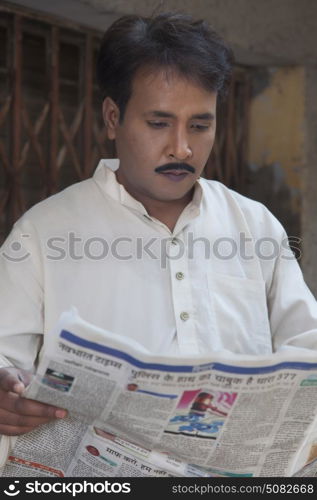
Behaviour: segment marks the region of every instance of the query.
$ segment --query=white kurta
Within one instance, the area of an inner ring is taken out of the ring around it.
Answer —
[[[287,237],[281,225],[263,205],[240,195],[217,182],[201,179],[197,182],[193,200],[182,212],[173,233],[161,222],[149,216],[143,205],[130,196],[117,181],[113,171],[118,167],[118,160],[102,160],[92,178],[74,185],[31,208],[17,223],[0,252],[0,350],[3,365],[11,363],[29,369],[33,366],[41,345],[63,311],[75,306],[83,319],[118,334],[132,337],[151,351],[162,355],[207,356],[209,352],[228,350],[236,353],[267,354],[285,344],[317,349],[317,303],[305,284],[298,263],[287,246]]]

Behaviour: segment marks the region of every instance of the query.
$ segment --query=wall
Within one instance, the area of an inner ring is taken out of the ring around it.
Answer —
[[[303,195],[302,218],[303,253],[302,266],[306,280],[312,291],[317,295],[317,96],[317,66],[312,66],[306,69],[305,114],[306,118],[305,123],[306,145],[306,163],[303,172]]]
[[[317,2],[313,0],[56,0],[52,1],[44,0],[9,0],[9,2],[31,7],[41,11],[48,12],[104,31],[113,19],[127,13],[139,13],[148,15],[157,10],[180,10],[208,20],[236,49],[236,53],[240,61],[244,60],[258,64],[303,64],[312,63],[316,60],[317,50],[317,33],[316,29],[317,9]]]
[[[305,72],[302,66],[291,66],[289,67],[272,67],[253,71],[253,83],[254,95],[251,102],[248,158],[249,164],[247,195],[267,205],[285,227],[289,236],[299,237],[301,233],[301,215],[303,184],[303,177],[302,173],[305,162],[305,135],[304,131],[305,115]]]

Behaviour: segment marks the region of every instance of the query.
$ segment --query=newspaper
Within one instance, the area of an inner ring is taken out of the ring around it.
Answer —
[[[263,357],[235,355],[228,353],[213,353],[207,358],[180,359],[154,356],[133,340],[99,329],[81,319],[74,309],[63,314],[45,348],[33,381],[25,393],[27,397],[68,409],[70,416],[42,426],[31,432],[18,437],[14,448],[1,472],[1,476],[99,477],[206,477],[317,476],[317,354],[303,350],[276,353]]]

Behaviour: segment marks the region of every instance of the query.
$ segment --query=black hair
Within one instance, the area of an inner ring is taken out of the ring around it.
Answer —
[[[97,61],[97,78],[103,99],[108,96],[112,98],[120,110],[120,121],[122,122],[126,106],[131,95],[133,78],[138,69],[145,67],[156,69],[171,69],[202,86],[206,90],[216,92],[221,99],[226,95],[231,75],[233,62],[233,53],[222,38],[203,20],[194,20],[190,15],[177,13],[163,13],[153,17],[143,17],[135,15],[128,15],[119,18],[108,28],[102,39]]]

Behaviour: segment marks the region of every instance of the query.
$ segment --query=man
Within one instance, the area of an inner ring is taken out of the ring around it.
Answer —
[[[224,95],[230,78],[232,55],[225,43],[204,23],[183,15],[163,14],[152,19],[133,16],[124,17],[115,22],[105,34],[98,61],[98,76],[103,96],[103,113],[109,139],[115,141],[118,160],[101,161],[92,179],[77,184],[33,207],[17,223],[2,249],[0,273],[0,348],[2,367],[0,371],[0,432],[5,436],[17,436],[66,415],[64,410],[22,398],[21,393],[29,382],[50,332],[62,312],[75,305],[83,318],[116,334],[130,336],[152,352],[170,356],[205,356],[216,351],[250,354],[268,354],[278,349],[317,348],[317,304],[304,282],[300,269],[288,246],[285,231],[264,206],[239,195],[218,183],[200,178],[214,142],[216,126],[216,102]],[[8,446],[8,439],[3,439],[2,446]]]

